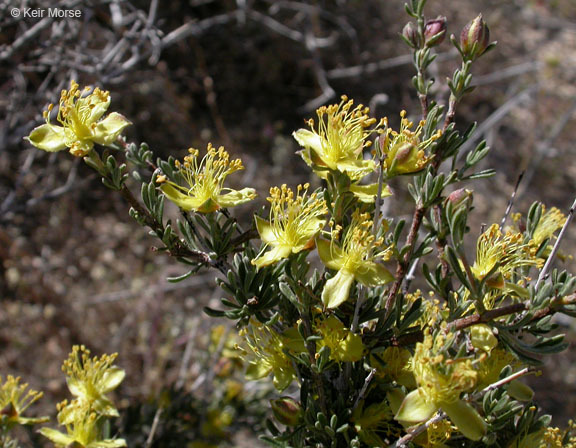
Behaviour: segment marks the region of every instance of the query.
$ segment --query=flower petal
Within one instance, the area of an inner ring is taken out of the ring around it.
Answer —
[[[274,386],[277,390],[282,391],[288,387],[294,378],[294,372],[290,370],[286,369],[274,369],[273,371],[274,377],[273,382]]]
[[[203,202],[200,206],[196,208],[196,211],[202,213],[206,214],[214,212],[220,209],[221,207],[219,203],[215,200],[211,198],[208,198],[207,200]]]
[[[391,409],[395,414],[397,414],[406,396],[400,387],[395,387],[387,392],[386,395],[388,401]]]
[[[90,112],[88,117],[86,120],[87,123],[94,123],[102,117],[109,107],[111,100],[110,95],[106,95],[106,99],[107,100],[103,101],[101,96],[98,95],[93,92],[93,93],[83,98],[78,99],[78,106],[89,110]]]
[[[507,390],[509,395],[516,400],[526,402],[532,400],[534,392],[529,386],[518,380],[513,380],[509,385]]]
[[[366,286],[377,286],[386,284],[394,280],[394,276],[383,266],[377,263],[365,261],[359,269],[354,274],[357,281]]]
[[[219,205],[224,208],[231,207],[242,204],[254,199],[256,195],[255,189],[251,188],[245,188],[241,190],[231,190],[227,193],[223,195],[220,195],[216,198]]]
[[[345,339],[341,342],[337,353],[332,353],[337,356],[337,361],[348,362],[355,362],[361,360],[364,352],[365,347],[363,343],[360,335],[349,332]]]
[[[270,251],[265,252],[263,255],[252,260],[252,264],[258,267],[258,268],[272,264],[282,259],[286,258],[290,255],[292,251],[290,247],[285,245],[273,247]]]
[[[335,244],[323,239],[317,238],[316,240],[316,244],[319,255],[324,265],[330,269],[339,270],[343,266],[342,259],[343,255],[341,249]]]
[[[163,184],[160,188],[167,198],[174,203],[179,207],[186,211],[197,210],[202,204],[199,199],[193,196],[189,196],[183,193],[169,184]]]
[[[66,379],[67,385],[70,392],[73,396],[78,397],[83,396],[85,395],[85,391],[83,387],[82,388],[83,383],[79,381],[74,377],[70,376],[69,375]]]
[[[39,431],[42,435],[50,440],[55,444],[61,446],[67,446],[75,441],[75,439],[54,429],[48,428],[41,428]]]
[[[123,369],[113,366],[106,370],[105,374],[103,375],[102,382],[99,386],[100,391],[104,394],[109,392],[113,390],[118,387],[125,377],[126,373]]]
[[[322,142],[321,137],[317,134],[306,129],[299,129],[292,134],[296,141],[302,146],[309,149],[313,150],[316,154],[320,155],[323,151],[322,146]]]
[[[94,129],[93,136],[93,141],[101,145],[107,146],[113,143],[121,133],[123,129],[132,123],[119,113],[114,112],[110,114],[103,120],[97,123]]]
[[[477,349],[480,349],[488,353],[490,353],[492,349],[496,347],[498,343],[498,339],[494,335],[492,330],[489,325],[483,324],[473,325],[470,331],[470,338],[472,346]]]
[[[127,442],[123,439],[105,439],[107,440],[93,442],[89,443],[87,447],[85,448],[118,448],[127,447]]]
[[[272,367],[268,363],[256,362],[250,362],[245,375],[247,379],[252,380],[256,380],[264,377],[268,375],[272,371]]]
[[[353,159],[345,159],[337,162],[336,166],[338,171],[345,173],[353,180],[358,180],[364,177],[369,174],[375,170],[376,166],[375,162],[373,160]]]
[[[363,185],[352,184],[349,189],[361,202],[368,203],[374,203],[376,197],[378,192],[378,183],[373,183],[375,184]],[[383,198],[388,197],[392,195],[392,193],[389,186],[383,183],[383,187],[381,197]]]
[[[33,145],[39,149],[50,152],[60,151],[66,148],[66,142],[64,128],[62,127],[49,124],[44,124],[33,129],[29,136],[25,138]]]
[[[474,441],[478,441],[486,434],[487,426],[485,421],[471,405],[461,400],[450,403],[441,403],[440,406],[454,424],[463,435],[469,439]]]
[[[421,422],[429,419],[439,407],[431,402],[427,402],[424,394],[419,388],[409,393],[404,399],[395,417],[396,420],[410,424]]]
[[[322,302],[326,308],[335,308],[339,306],[348,299],[350,291],[354,278],[353,274],[341,268],[335,276],[327,281],[322,292]]]
[[[277,237],[270,222],[267,221],[260,217],[255,215],[256,227],[262,241],[267,244],[273,244],[278,242]]]
[[[91,405],[98,415],[110,417],[119,417],[118,411],[111,400],[101,397],[92,401]]]

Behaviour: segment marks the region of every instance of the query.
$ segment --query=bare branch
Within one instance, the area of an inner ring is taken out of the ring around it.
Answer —
[[[569,211],[566,221],[563,226],[559,234],[551,252],[546,261],[546,262],[541,271],[535,286],[537,290],[541,282],[545,279],[557,253],[561,242],[565,235],[567,229],[569,225],[574,217],[574,213],[576,208],[576,199],[575,199]]]

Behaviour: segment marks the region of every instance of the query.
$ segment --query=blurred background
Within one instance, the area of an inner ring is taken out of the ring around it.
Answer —
[[[249,0],[125,1],[117,0],[11,1],[0,3],[0,373],[19,375],[45,394],[36,412],[55,415],[54,404],[68,396],[60,366],[73,344],[83,343],[97,353],[119,352],[118,364],[127,370],[127,377],[117,394],[121,409],[120,431],[132,446],[260,446],[255,442],[271,391],[253,382],[244,385],[229,324],[206,318],[201,309],[206,304],[218,307],[221,292],[214,286],[214,272],[206,272],[178,284],[167,283],[166,277],[185,273],[185,269],[152,248],[156,242],[128,216],[126,203],[105,188],[89,168],[65,152],[51,155],[32,148],[23,138],[42,121],[42,112],[74,78],[82,85],[96,85],[112,93],[111,111],[121,112],[135,124],[126,130],[128,141],[147,142],[158,157],[183,156],[189,146],[203,150],[209,141],[242,158],[247,169],[231,178],[233,184],[256,187],[262,201],[275,183],[296,184],[310,179],[305,163],[293,153],[299,148],[291,136],[320,105],[337,102],[343,93],[369,106],[376,117],[388,116],[394,127],[403,108],[417,119],[421,110],[410,80],[414,74],[409,49],[398,36],[407,20],[402,0],[263,1]],[[459,35],[463,26],[481,12],[498,47],[473,65],[476,89],[458,108],[456,123],[462,130],[475,120],[480,123],[474,138],[487,140],[492,150],[481,166],[498,170],[492,180],[473,182],[476,209],[472,213],[471,240],[475,240],[482,225],[500,221],[519,174],[525,172],[513,211],[526,213],[533,200],[568,211],[576,190],[576,3],[572,0],[428,0],[427,17],[447,16],[449,34]],[[539,402],[560,427],[576,414],[576,355],[567,351],[553,358],[542,377],[530,379]],[[438,57],[429,74],[438,81],[432,95],[443,104],[449,96],[444,81],[460,63],[448,39],[437,49]],[[390,214],[410,217],[412,210],[405,189],[407,178],[391,184],[396,195],[386,203]],[[78,18],[26,17],[25,8],[81,11]],[[576,231],[573,227],[563,245],[565,254],[575,254]],[[572,340],[576,339],[575,323],[569,320],[559,322]],[[34,433],[21,434],[28,446],[41,446]],[[236,215],[248,221],[253,209],[245,207]],[[155,418],[154,437],[146,442]]]

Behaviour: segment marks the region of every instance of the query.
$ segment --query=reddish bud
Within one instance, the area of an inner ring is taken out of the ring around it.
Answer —
[[[454,208],[458,207],[468,199],[472,197],[472,190],[462,188],[454,191],[447,196],[447,201],[451,203]]]
[[[412,22],[408,22],[404,27],[402,32],[402,36],[405,41],[410,47],[415,48],[421,48],[421,39],[416,25]]]
[[[467,24],[462,31],[460,37],[460,48],[462,55],[465,60],[475,60],[484,53],[490,44],[490,34],[488,26],[483,19],[480,13],[475,19]]]
[[[435,19],[427,21],[424,28],[424,37],[425,43],[427,47],[433,47],[441,44],[444,40],[446,35],[447,23],[446,17],[440,16]]]
[[[290,397],[283,397],[274,400],[270,400],[271,405],[275,418],[281,423],[287,426],[295,426],[300,422],[302,411],[300,404]]]

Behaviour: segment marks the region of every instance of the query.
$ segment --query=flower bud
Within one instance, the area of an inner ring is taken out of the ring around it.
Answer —
[[[467,200],[467,199],[472,197],[472,190],[462,188],[456,190],[449,194],[447,198],[447,202],[451,203],[453,208],[457,208]]]
[[[404,27],[402,32],[402,36],[405,42],[412,48],[420,48],[421,44],[421,39],[418,32],[417,26],[412,22],[408,22]]]
[[[464,60],[475,60],[486,51],[490,43],[490,34],[488,26],[483,19],[480,13],[475,19],[467,24],[463,29],[460,36],[460,49]]]
[[[398,164],[401,164],[408,161],[413,154],[416,149],[417,152],[417,147],[411,143],[407,142],[399,148],[396,154],[395,159]]]
[[[282,397],[274,400],[270,400],[271,405],[275,418],[281,423],[287,426],[295,426],[300,422],[302,411],[300,404],[290,397]]]
[[[447,24],[446,17],[440,16],[435,19],[427,21],[424,28],[424,35],[425,45],[428,47],[433,47],[439,45],[444,41],[446,34]]]

